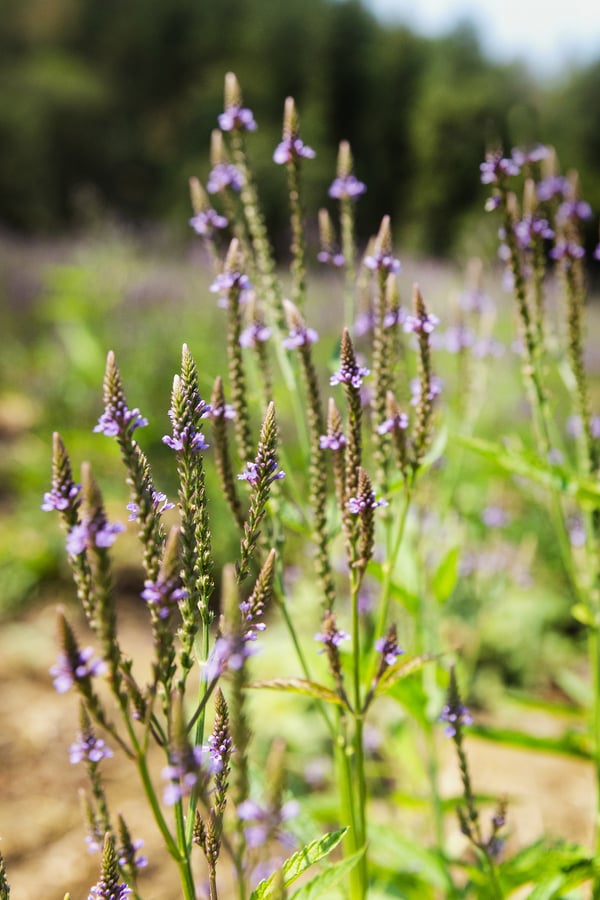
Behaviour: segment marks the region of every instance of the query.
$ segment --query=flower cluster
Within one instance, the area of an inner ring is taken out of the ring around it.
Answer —
[[[383,251],[365,256],[363,261],[365,266],[370,270],[379,272],[396,274],[400,272],[402,267],[400,260],[392,256],[391,254]]]
[[[114,755],[103,739],[96,737],[92,732],[85,734],[80,734],[75,742],[70,746],[69,757],[71,764],[77,764],[84,761],[96,764],[103,759],[110,758]]]
[[[77,504],[81,489],[81,485],[70,482],[53,485],[51,491],[44,493],[43,502],[41,509],[45,511],[63,511],[74,508]]]
[[[367,189],[365,184],[357,179],[351,172],[350,174],[336,177],[329,188],[328,193],[330,197],[337,199],[353,199],[358,197],[365,193]]]
[[[252,131],[257,129],[257,124],[254,118],[252,110],[238,105],[231,105],[226,108],[225,111],[218,116],[218,123],[222,131],[230,132],[235,130],[246,131]]]
[[[100,659],[93,659],[94,652],[93,647],[89,646],[80,650],[74,650],[73,654],[60,653],[57,660],[56,664],[51,667],[50,673],[53,677],[53,683],[55,690],[59,693],[65,693],[77,681],[81,681],[102,674],[106,671],[106,663]]]
[[[355,389],[359,389],[362,385],[364,378],[370,375],[370,370],[366,367],[355,364],[351,365],[342,365],[341,369],[330,377],[330,385],[334,386],[340,384],[345,384],[349,385]]]
[[[289,334],[282,342],[283,346],[288,350],[292,350],[315,343],[318,339],[318,333],[312,328],[301,325],[290,330]]]
[[[211,235],[214,229],[222,229],[227,227],[228,223],[228,219],[221,215],[211,208],[207,208],[196,213],[193,217],[189,219],[189,223],[197,235],[205,237]]]
[[[126,434],[130,436],[133,431],[138,428],[147,426],[148,422],[146,418],[142,416],[139,409],[130,410],[124,401],[119,398],[114,402],[108,403],[104,411],[93,430],[110,437],[114,437]]]
[[[223,162],[219,162],[210,171],[206,187],[207,191],[212,194],[218,193],[230,187],[234,192],[240,192],[244,184],[244,177],[237,167],[231,163]],[[220,228],[225,226],[216,226]]]
[[[93,547],[105,549],[113,545],[118,534],[125,530],[123,524],[119,522],[110,523],[102,516],[101,516],[75,524],[67,536],[66,543],[67,552],[71,556],[76,556]]]
[[[179,576],[164,577],[160,574],[155,581],[149,580],[145,581],[141,597],[153,608],[160,619],[167,619],[174,608],[175,609],[179,601],[187,597],[187,591],[181,586],[181,582]]]
[[[404,319],[403,326],[404,332],[418,334],[431,334],[439,323],[439,318],[435,315],[431,313],[426,313],[422,316],[419,316],[411,314],[407,314]]]
[[[464,704],[460,703],[456,705],[445,704],[439,717],[439,721],[447,723],[444,732],[448,737],[454,737],[458,734],[459,729],[466,725],[472,724],[473,720],[471,713]]]
[[[301,158],[313,159],[316,155],[315,151],[304,143],[299,137],[292,135],[287,136],[279,143],[274,152],[273,157],[274,162],[280,165],[286,164]]]
[[[156,491],[152,491],[152,507],[160,514],[174,508],[175,504],[169,501],[167,497],[164,493]],[[137,521],[140,511],[140,507],[138,503],[133,500],[126,505],[126,508],[129,512],[128,521]]]

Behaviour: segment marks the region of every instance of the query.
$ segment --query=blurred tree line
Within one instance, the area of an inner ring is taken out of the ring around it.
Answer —
[[[360,228],[365,235],[373,233],[383,212],[391,213],[396,230],[404,241],[425,252],[441,254],[455,250],[470,218],[481,210],[482,195],[477,169],[487,146],[546,141],[554,144],[569,165],[580,169],[587,199],[600,209],[600,63],[566,74],[559,83],[542,85],[521,64],[494,64],[482,54],[476,33],[466,25],[443,38],[427,39],[403,27],[382,26],[359,0],[4,0],[0,23],[0,216],[6,225],[29,233],[60,230],[80,224],[90,212],[115,214],[133,223],[174,221],[185,227],[189,211],[187,180],[192,173],[204,178],[208,170],[208,141],[221,107],[225,71],[235,71],[260,126],[250,146],[268,215],[275,228],[284,223],[284,176],[276,177],[271,160],[280,132],[284,97],[292,94],[298,103],[304,140],[319,152],[316,161],[306,166],[307,203],[321,206],[334,173],[337,144],[342,138],[351,141],[357,175],[369,185],[360,207]]]

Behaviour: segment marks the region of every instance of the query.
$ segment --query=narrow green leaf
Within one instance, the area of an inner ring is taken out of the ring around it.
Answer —
[[[333,703],[343,706],[345,705],[343,701],[335,691],[323,685],[306,679],[298,678],[276,678],[278,679],[261,680],[250,683],[248,687],[254,689],[261,689],[276,690],[300,694],[320,699],[326,702]]]
[[[500,728],[475,724],[468,727],[468,733],[502,744],[558,754],[562,754],[578,758],[591,759],[592,754],[588,739],[583,734],[573,731],[567,731],[557,738],[536,736],[508,728]]]
[[[434,595],[439,603],[442,604],[449,599],[455,588],[458,578],[458,569],[460,558],[460,549],[457,547],[452,547],[443,558],[434,575],[432,581],[432,588]]]
[[[434,654],[424,654],[418,656],[405,659],[403,658],[388,668],[383,674],[377,687],[377,693],[380,693],[391,688],[395,683],[404,678],[421,670],[425,664],[437,658]]]
[[[357,864],[366,851],[364,849],[336,863],[329,866],[308,883],[292,894],[290,900],[318,900],[329,896],[328,891],[342,880]]]
[[[343,828],[317,839],[292,855],[283,863],[283,871],[286,888],[290,885],[305,871],[312,865],[328,855],[342,840],[348,829]],[[260,882],[250,896],[250,900],[268,900],[272,898],[275,885],[275,873],[269,878]]]

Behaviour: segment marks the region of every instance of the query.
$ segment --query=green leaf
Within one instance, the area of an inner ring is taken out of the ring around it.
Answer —
[[[600,484],[580,477],[564,465],[551,464],[542,459],[533,452],[520,447],[508,447],[486,440],[456,435],[456,441],[494,463],[506,472],[523,477],[547,488],[574,497],[581,503],[596,507],[600,501]]]
[[[404,678],[421,670],[425,664],[438,658],[432,654],[424,654],[418,656],[400,660],[385,670],[377,686],[377,693],[390,689],[395,683]]]
[[[323,685],[306,679],[298,678],[277,678],[273,679],[256,681],[249,684],[248,687],[254,689],[261,689],[276,690],[300,694],[323,700],[323,701],[339,705],[344,706],[344,702],[335,691]]]
[[[342,840],[348,829],[343,828],[317,839],[292,855],[282,865],[286,889],[291,884],[312,865],[328,855]],[[250,900],[268,900],[272,897],[275,884],[275,873],[269,878],[260,882],[250,896]]]
[[[434,575],[432,581],[432,588],[434,595],[441,605],[452,595],[458,579],[458,568],[460,557],[460,547],[452,547],[443,558]]]
[[[567,731],[559,737],[542,737],[507,728],[500,728],[475,724],[468,727],[468,733],[502,744],[557,754],[562,754],[578,758],[591,759],[592,753],[588,740],[585,735],[574,731]]]
[[[307,884],[302,887],[291,896],[290,900],[317,900],[320,898],[329,896],[328,891],[342,880],[357,864],[364,854],[365,848],[337,863],[329,866]]]

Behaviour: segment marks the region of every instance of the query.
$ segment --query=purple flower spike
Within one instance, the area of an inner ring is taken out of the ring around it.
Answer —
[[[347,505],[349,512],[354,515],[359,515],[369,508],[373,510],[379,507],[386,507],[389,505],[388,501],[382,498],[376,499],[374,494],[368,498],[360,497],[353,497],[349,498]]]
[[[85,761],[97,764],[103,759],[110,758],[114,755],[112,751],[106,744],[104,740],[92,734],[86,735],[79,735],[77,741],[72,744],[69,751],[69,759],[72,764],[76,764]]]
[[[370,375],[370,370],[364,366],[355,365],[351,366],[343,367],[337,372],[330,377],[330,385],[334,386],[340,384],[347,384],[358,390],[362,385],[364,378]]]
[[[53,510],[62,511],[72,508],[76,499],[81,491],[81,484],[64,483],[52,488],[50,492],[45,492],[41,508],[44,512]]]
[[[287,338],[282,341],[283,347],[289,350],[297,349],[303,346],[307,346],[315,343],[318,339],[318,334],[314,329],[305,327],[292,328]]]
[[[520,167],[514,159],[508,158],[503,158],[500,153],[495,153],[488,156],[484,162],[480,164],[481,180],[482,184],[493,184],[499,181],[502,176],[509,176],[518,175],[520,171]]]
[[[141,415],[139,409],[129,410],[124,402],[118,401],[119,402],[109,404],[104,412],[100,417],[93,431],[102,433],[109,437],[113,437],[126,434],[131,435],[132,432],[139,427],[144,427],[148,425],[147,419]]]
[[[317,260],[324,264],[328,264],[336,268],[342,268],[345,264],[345,256],[340,252],[335,253],[324,249],[317,254]]]
[[[407,414],[403,412],[399,412],[399,413],[391,417],[386,418],[377,428],[377,432],[381,435],[397,431],[403,431],[407,429],[409,422]]]
[[[402,267],[399,259],[395,258],[390,254],[381,252],[375,255],[369,255],[364,258],[364,264],[369,270],[390,273],[396,274],[400,272]]]
[[[294,137],[290,136],[281,141],[275,150],[273,156],[273,161],[280,165],[286,164],[300,158],[314,159],[316,155],[315,151],[304,143],[299,137]]]
[[[252,131],[258,129],[252,112],[249,108],[245,108],[238,106],[231,106],[218,116],[218,121],[220,129],[227,132],[235,130],[246,131]]]
[[[367,189],[365,184],[357,179],[353,174],[335,178],[328,191],[329,196],[336,199],[354,199],[365,193]]]
[[[130,845],[130,849],[133,855],[129,854],[129,856],[121,855],[119,858],[119,865],[123,867],[125,866],[129,866],[137,870],[148,867],[148,857],[142,854],[138,854],[138,852],[144,845],[144,839],[134,839]]]
[[[228,226],[228,222],[227,218],[219,214],[214,209],[211,208],[202,210],[195,215],[189,220],[189,224],[199,236],[210,236],[215,229],[222,229]]]
[[[443,732],[449,737],[453,737],[457,734],[457,729],[466,725],[472,724],[473,718],[470,712],[466,706],[462,704],[455,708],[451,708],[447,703],[443,708],[439,717],[439,721],[448,723]]]
[[[378,639],[375,643],[375,648],[381,655],[383,660],[387,666],[391,666],[395,664],[399,656],[404,655],[404,650],[399,647],[395,635],[395,629],[391,633],[384,637]]]
[[[244,329],[240,334],[239,345],[245,348],[256,348],[258,344],[266,342],[271,336],[272,332],[271,328],[259,322],[255,322]]]
[[[206,187],[209,194],[213,194],[217,193],[229,187],[236,192],[240,192],[244,184],[244,179],[241,173],[236,166],[230,163],[221,162],[216,164],[211,171],[208,178]]]
[[[59,693],[65,693],[77,680],[81,680],[102,674],[106,671],[106,665],[103,660],[93,660],[93,647],[87,647],[79,651],[76,658],[71,659],[64,653],[60,653],[56,663],[49,671],[53,678],[54,689]]]
[[[314,639],[318,642],[323,643],[327,649],[327,647],[333,647],[337,648],[345,641],[350,639],[350,635],[345,631],[334,628],[325,632],[315,634]]]
[[[152,504],[154,509],[160,514],[174,508],[175,504],[169,501],[166,495],[162,492],[152,491]],[[131,501],[126,507],[130,514],[127,521],[137,521],[140,509],[139,504],[133,501]]]
[[[98,548],[108,548],[115,542],[117,535],[125,530],[124,526],[119,522],[111,523],[103,522],[99,528],[97,522],[83,522],[73,526],[66,539],[66,548],[69,556],[76,556],[91,548],[95,545]]]
[[[262,467],[259,463],[252,461],[246,463],[244,471],[237,476],[238,480],[246,480],[253,486],[257,486],[261,481],[268,468],[268,477],[265,484],[269,484],[276,480],[284,478],[286,473],[281,470],[277,471],[277,463],[275,459],[270,459],[264,463]]]
[[[341,432],[337,432],[330,435],[321,435],[319,441],[319,445],[321,449],[328,449],[333,451],[337,451],[343,448],[347,442],[345,437]]]
[[[412,314],[407,314],[404,320],[403,328],[404,332],[418,334],[422,333],[431,334],[439,322],[439,318],[433,314],[429,313],[423,317],[419,317]]]

